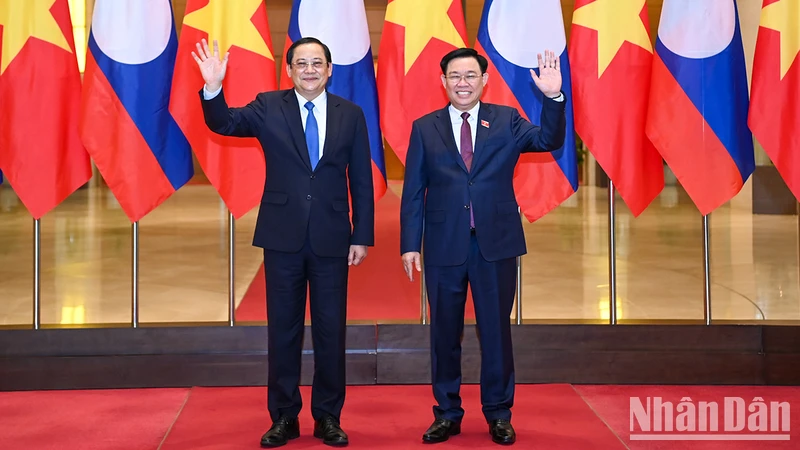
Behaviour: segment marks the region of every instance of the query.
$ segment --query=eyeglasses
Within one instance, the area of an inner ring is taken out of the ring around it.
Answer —
[[[483,76],[478,74],[472,73],[464,75],[457,74],[453,74],[447,75],[446,79],[451,83],[455,84],[459,83],[462,79],[466,80],[470,84],[474,82]]]
[[[326,63],[321,61],[313,61],[309,62],[305,61],[298,61],[292,63],[292,67],[296,70],[304,70],[308,67],[312,68],[316,71],[318,71],[325,67]]]

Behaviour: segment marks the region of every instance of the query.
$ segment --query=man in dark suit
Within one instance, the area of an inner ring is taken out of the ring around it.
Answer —
[[[339,424],[345,396],[345,350],[347,285],[349,265],[358,265],[367,256],[367,247],[374,245],[374,206],[371,161],[365,117],[360,107],[342,98],[326,92],[326,83],[332,72],[331,54],[327,46],[315,38],[303,38],[293,43],[286,53],[286,74],[293,79],[294,89],[261,93],[249,104],[240,108],[229,108],[225,101],[222,86],[229,55],[221,59],[216,40],[213,55],[204,39],[194,54],[206,84],[200,93],[206,125],[220,135],[258,138],[264,151],[266,163],[266,181],[255,230],[254,245],[263,248],[267,291],[269,371],[268,376],[268,407],[273,424],[260,440],[263,447],[277,447],[299,436],[298,415],[301,409],[299,385],[307,285],[309,290],[315,367],[310,410],[315,420],[314,435],[329,445],[346,445],[349,439]],[[352,230],[348,195],[352,198]]]
[[[531,70],[532,81],[544,95],[540,128],[522,118],[515,108],[479,102],[487,78],[487,60],[472,49],[457,49],[441,59],[442,81],[450,101],[448,106],[416,120],[412,126],[401,205],[401,250],[404,269],[412,281],[414,269],[421,271],[420,251],[424,240],[426,281],[431,314],[432,391],[438,405],[433,408],[435,420],[423,436],[423,442],[441,442],[459,433],[463,411],[459,394],[461,379],[461,342],[468,283],[472,289],[482,355],[481,370],[481,395],[483,410],[493,441],[502,444],[514,444],[516,436],[510,421],[514,392],[514,369],[510,325],[516,282],[515,258],[527,252],[524,235],[512,182],[514,171],[521,152],[549,152],[562,147],[565,136],[565,107],[559,61],[552,51],[539,56],[540,75]]]

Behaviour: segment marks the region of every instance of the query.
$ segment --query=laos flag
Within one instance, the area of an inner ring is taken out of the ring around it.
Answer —
[[[368,130],[372,160],[374,191],[375,201],[379,200],[386,191],[386,174],[383,141],[381,133],[376,80],[366,14],[363,0],[294,0],[283,55],[291,44],[303,37],[315,37],[328,46],[332,54],[333,70],[327,86],[328,92],[344,98],[360,106],[365,115]],[[292,81],[286,74],[282,73],[280,89],[292,88]]]
[[[132,222],[138,221],[164,201],[193,176],[193,166],[189,143],[169,111],[171,86],[178,42],[170,0],[96,0],[88,45],[80,120],[80,135],[95,164],[124,211]]]
[[[752,173],[755,165],[752,136],[747,124],[749,103],[744,51],[735,0],[698,1],[694,0],[664,0],[653,64],[651,91],[646,128],[647,135],[674,173],[680,183],[702,214],[706,215],[735,196]]]
[[[526,2],[507,0],[486,0],[479,29],[475,49],[489,60],[489,79],[485,89],[482,101],[515,107],[521,115],[536,125],[540,125],[543,95],[534,84],[530,74],[532,68],[538,73],[538,55],[549,49],[559,56],[562,75],[562,90],[566,97],[566,139],[562,148],[551,153],[529,153],[521,155],[514,176],[514,188],[518,203],[524,215],[531,222],[540,218],[559,205],[578,190],[576,147],[572,103],[571,81],[565,33],[560,0],[541,0]]]

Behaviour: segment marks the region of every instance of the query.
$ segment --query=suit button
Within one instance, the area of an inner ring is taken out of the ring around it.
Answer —
[[[306,199],[310,201],[312,198],[312,196],[311,195],[307,195]]]
[[[315,178],[315,175],[313,174],[311,174],[310,178],[313,179]]]
[[[470,205],[466,205],[463,207],[467,210],[468,210],[470,209]]]
[[[469,185],[471,186],[475,183],[473,181],[469,181]]]

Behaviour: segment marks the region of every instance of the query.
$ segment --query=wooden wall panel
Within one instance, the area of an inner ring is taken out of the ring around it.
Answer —
[[[800,326],[768,325],[763,320],[749,323],[702,325],[652,324],[643,325],[529,324],[512,326],[517,383],[736,385],[797,385],[800,381]],[[10,329],[0,326],[0,391],[23,390],[197,386],[262,386],[266,384],[268,339],[267,326],[204,326],[187,324],[176,327],[49,329],[36,330]],[[347,383],[351,385],[400,384],[430,384],[430,326],[415,324],[363,324],[348,326],[346,349]],[[463,383],[479,383],[480,349],[475,325],[466,325],[464,332],[462,350]],[[308,325],[305,330],[301,384],[309,385],[313,372],[313,348]]]

